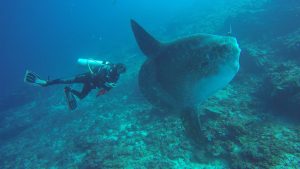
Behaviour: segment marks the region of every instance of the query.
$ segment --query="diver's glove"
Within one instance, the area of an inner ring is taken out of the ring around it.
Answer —
[[[96,96],[99,97],[97,96],[103,95],[108,92],[107,91],[106,89],[102,89],[100,90],[99,91]]]

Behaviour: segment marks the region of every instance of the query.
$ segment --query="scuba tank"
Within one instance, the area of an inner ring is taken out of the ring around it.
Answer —
[[[106,62],[93,59],[86,59],[80,58],[77,60],[78,64],[79,64],[83,66],[100,66],[105,65],[110,63],[108,62]]]
[[[77,61],[79,65],[86,66],[88,66],[89,69],[92,74],[94,73],[92,69],[93,68],[97,67],[101,68],[103,66],[110,64],[110,62],[101,61],[93,59],[87,59],[79,58]]]

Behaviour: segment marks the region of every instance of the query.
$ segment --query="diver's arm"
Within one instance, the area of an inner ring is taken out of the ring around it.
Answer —
[[[101,95],[103,95],[107,93],[109,91],[114,87],[115,87],[115,82],[113,86],[108,85],[107,81],[102,87],[97,94],[97,97]]]

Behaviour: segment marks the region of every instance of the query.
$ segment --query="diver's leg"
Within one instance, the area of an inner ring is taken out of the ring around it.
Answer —
[[[84,83],[84,84],[90,81],[91,79],[91,73],[86,73],[82,74],[75,76],[76,77],[70,80],[65,80],[67,81],[71,81],[73,83]]]
[[[54,80],[48,80],[46,84],[46,85],[43,86],[47,86],[59,84],[72,84],[72,81],[60,79],[56,79]]]
[[[51,80],[47,81],[46,85],[43,86],[48,86],[58,84],[66,84],[81,83],[86,83],[90,78],[90,77],[89,73],[84,73],[86,74],[81,74],[74,77],[75,78],[67,79],[59,79]]]
[[[84,84],[83,88],[81,92],[79,92],[73,89],[70,89],[70,91],[80,99],[82,99],[86,97],[91,90],[93,88],[88,84]]]

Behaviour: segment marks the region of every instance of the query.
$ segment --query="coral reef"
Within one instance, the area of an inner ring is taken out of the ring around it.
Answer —
[[[300,108],[300,81],[299,77],[300,69],[299,64],[290,61],[277,64],[270,68],[269,72],[264,80],[263,86],[262,87],[260,92],[259,90],[259,94],[262,98],[262,102],[266,102],[266,107],[271,107],[274,112],[293,119],[298,120],[300,116],[299,112]]]
[[[284,37],[280,38],[280,40],[282,40],[284,45],[285,45],[288,50],[299,50],[300,46],[300,29],[296,30],[296,31],[291,33]]]
[[[292,59],[298,61],[299,64],[300,59],[299,55],[300,49],[300,29],[298,29],[293,32],[279,37],[275,40],[274,39],[273,46],[278,50],[280,55],[285,59]]]

